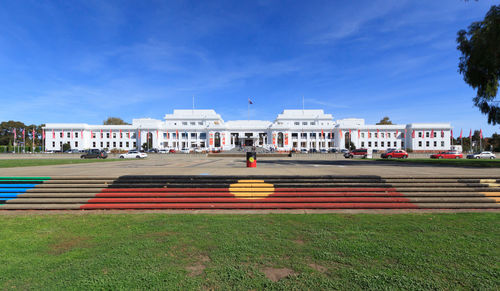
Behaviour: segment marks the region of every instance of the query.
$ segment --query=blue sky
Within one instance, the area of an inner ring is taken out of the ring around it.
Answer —
[[[26,123],[75,122],[99,124],[109,116],[118,116],[129,122],[134,118],[149,117],[161,119],[173,110],[191,108],[193,95],[197,109],[215,109],[226,120],[247,119],[247,98],[253,101],[250,114],[252,119],[272,120],[284,109],[301,109],[304,96],[306,109],[323,109],[336,119],[351,117],[365,118],[367,123],[374,123],[388,115],[394,123],[427,122],[451,122],[457,136],[461,128],[468,134],[469,129],[482,128],[486,136],[498,130],[498,126],[487,125],[487,118],[472,105],[473,91],[457,72],[458,56],[455,40],[457,31],[468,27],[471,22],[481,20],[490,7],[499,1],[310,1],[20,1],[3,1],[0,11],[0,120],[20,120]]]

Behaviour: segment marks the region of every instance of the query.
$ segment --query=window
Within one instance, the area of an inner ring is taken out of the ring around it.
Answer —
[[[405,145],[403,140],[401,143],[401,148],[404,148]]]
[[[422,147],[422,141],[419,141],[418,143],[418,147]]]
[[[55,148],[55,141],[52,142],[52,147]]]
[[[126,144],[126,148],[130,147],[129,146],[129,142],[127,140]]]
[[[200,137],[199,135],[200,139],[206,139],[206,133],[200,133]]]
[[[115,132],[113,134],[113,138],[116,138],[117,136]]]
[[[302,125],[307,125],[307,122],[302,122]]]
[[[182,122],[182,125],[187,125],[189,123],[185,122]]]
[[[437,141],[434,141],[434,147],[437,147]]]
[[[181,134],[182,138],[187,138],[187,134],[188,133],[184,132]]]
[[[67,137],[70,138],[70,134],[72,133],[68,132],[67,133]]]
[[[361,133],[361,137],[364,138],[365,137],[365,133]]]
[[[384,141],[381,141],[381,147],[384,147]]]
[[[436,136],[437,138],[437,133],[435,131],[433,134],[434,139]]]
[[[445,142],[443,141],[441,141],[441,147],[444,147],[445,146]]]
[[[190,122],[190,125],[194,125],[197,124],[193,121],[194,122]]]
[[[429,141],[426,141],[426,147],[429,147]]]
[[[92,138],[95,139],[96,138],[96,134],[94,133],[92,133]]]
[[[113,141],[113,148],[116,148],[116,143],[117,142]]]
[[[381,138],[384,138],[384,133],[381,133]]]
[[[196,133],[191,133],[191,138],[196,138]]]
[[[370,140],[368,143],[368,147],[371,147],[372,146],[372,142]]]
[[[391,134],[392,133],[387,133],[387,138],[390,138]]]
[[[96,146],[96,142],[94,140],[93,144],[93,148],[97,147]]]
[[[163,133],[163,138],[166,139],[167,139],[167,133]]]
[[[78,132],[75,132],[75,138],[78,138]]]
[[[300,122],[294,122],[294,125],[300,125]]]
[[[106,144],[106,145],[109,150],[110,144],[109,140]]]
[[[64,137],[63,136],[63,132],[60,133],[60,138]]]
[[[136,144],[137,145],[135,141],[133,143],[133,147],[136,148]]]
[[[75,148],[79,147],[78,146],[78,141],[75,141]]]
[[[307,139],[307,133],[301,133],[301,138],[303,139]]]
[[[101,131],[100,136],[100,138],[103,139],[103,133]]]
[[[423,137],[422,136],[422,132],[419,132],[418,135],[419,138]]]
[[[310,138],[316,138],[316,133],[310,133]]]
[[[120,141],[119,143],[119,147],[122,148],[123,146],[123,142]]]
[[[365,142],[361,142],[361,147],[364,147],[365,146]]]
[[[298,138],[298,133],[293,133],[291,134],[292,138]]]
[[[110,139],[108,138],[110,138],[110,133],[106,133],[106,138]]]
[[[368,136],[368,138],[371,138],[371,134],[372,135],[369,131]]]
[[[313,122],[310,122],[310,125],[315,125],[317,123]]]
[[[120,138],[123,138],[123,134],[124,133],[120,132]]]
[[[378,142],[376,140],[374,143],[375,148],[376,147],[378,147]]]
[[[101,140],[100,145],[101,149],[103,146],[103,142]]]
[[[443,139],[444,135],[444,131],[441,131],[441,136]]]
[[[199,120],[198,125],[203,125],[203,123],[204,122],[200,121]]]
[[[393,146],[397,148],[397,141],[394,141],[393,144]]]
[[[375,138],[378,138],[378,133],[376,133],[374,134]]]
[[[428,132],[426,132],[426,137],[430,137],[430,133]]]

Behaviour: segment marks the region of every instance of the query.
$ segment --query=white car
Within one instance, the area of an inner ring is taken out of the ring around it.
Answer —
[[[471,154],[467,155],[467,159],[494,159],[497,157],[492,152],[486,151],[484,151],[480,153]]]
[[[192,149],[187,148],[183,148],[179,151],[182,153],[188,154],[191,153]]]
[[[119,158],[121,159],[128,158],[146,158],[147,156],[147,154],[145,153],[133,150],[131,150],[124,154],[120,154]]]
[[[194,151],[196,153],[202,153],[206,152],[206,149],[202,148],[195,148]]]
[[[160,149],[159,148],[158,153],[164,154],[168,154],[169,153],[169,149]]]

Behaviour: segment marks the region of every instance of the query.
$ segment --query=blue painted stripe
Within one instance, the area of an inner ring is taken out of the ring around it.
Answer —
[[[38,184],[0,184],[0,188],[33,188]]]
[[[0,200],[3,200],[1,199],[11,197],[15,198],[18,197],[19,194],[24,194],[22,193],[0,193]]]
[[[2,189],[0,187],[0,193],[23,193],[27,191],[25,190],[29,190],[33,188],[18,188]]]

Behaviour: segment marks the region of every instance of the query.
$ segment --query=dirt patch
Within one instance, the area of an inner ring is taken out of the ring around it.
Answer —
[[[322,273],[325,273],[328,269],[326,267],[313,263],[307,265],[311,266],[310,267]]]
[[[262,271],[268,279],[274,282],[277,282],[282,279],[294,274],[293,270],[286,268],[266,268],[262,270]]]
[[[164,242],[168,237],[177,234],[174,232],[151,232],[153,233],[148,233],[143,236],[143,237],[148,238],[153,238],[158,242]]]
[[[60,255],[67,252],[71,251],[72,249],[79,248],[88,248],[92,246],[90,242],[89,243],[90,238],[86,237],[82,237],[76,236],[78,237],[73,237],[65,238],[55,243],[49,244],[49,254],[56,255]]]
[[[293,242],[299,245],[303,245],[306,243],[301,239],[296,239],[298,240],[294,240]]]
[[[192,277],[201,275],[206,267],[205,264],[211,261],[209,257],[205,255],[200,255],[198,258],[198,259],[195,264],[191,266],[187,266],[186,269],[188,272],[188,276]]]

